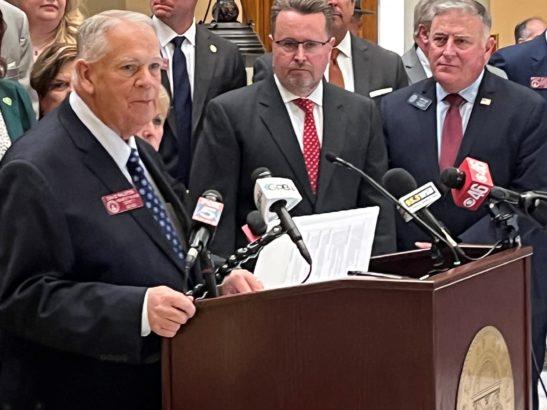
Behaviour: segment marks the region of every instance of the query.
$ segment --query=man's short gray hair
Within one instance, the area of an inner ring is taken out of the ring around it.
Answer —
[[[471,15],[479,17],[483,24],[485,41],[489,38],[492,22],[490,14],[486,8],[480,3],[474,0],[436,0],[431,6],[431,11],[433,18],[446,13],[452,10],[461,10]]]
[[[78,36],[77,47],[77,58],[92,62],[100,59],[107,51],[108,47],[108,43],[105,37],[107,32],[123,22],[129,22],[149,27],[154,29],[151,18],[143,14],[136,12],[121,10],[107,10],[86,19],[80,27]]]
[[[428,31],[430,27],[433,19],[432,6],[436,0],[421,0],[414,6],[414,16],[413,14],[414,22],[414,37],[418,36],[419,32],[420,25],[423,25]]]
[[[287,11],[292,10],[304,15],[321,13],[324,14],[326,21],[326,31],[330,38],[332,31],[332,9],[326,0],[275,0],[272,6],[270,16],[271,30],[272,37],[275,33],[275,27],[278,15],[282,11]]]

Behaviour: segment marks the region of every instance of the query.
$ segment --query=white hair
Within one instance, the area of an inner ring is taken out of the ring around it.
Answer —
[[[92,62],[96,61],[106,54],[109,44],[105,37],[109,30],[124,22],[128,22],[149,27],[154,29],[151,18],[141,13],[123,10],[107,10],[86,19],[80,27],[78,36],[77,47],[77,58]]]
[[[463,11],[473,16],[479,17],[483,24],[484,42],[489,38],[492,22],[490,14],[486,8],[476,0],[438,0],[431,5],[431,14],[432,18],[446,13],[452,10],[458,10]]]

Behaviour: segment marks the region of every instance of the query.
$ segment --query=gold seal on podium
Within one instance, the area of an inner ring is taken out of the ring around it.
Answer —
[[[456,410],[514,410],[515,400],[513,376],[510,358],[506,343],[501,333],[494,326],[486,326],[476,334],[468,350],[464,363],[459,383]]]

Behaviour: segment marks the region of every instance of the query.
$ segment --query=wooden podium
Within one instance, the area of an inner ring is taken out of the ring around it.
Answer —
[[[174,339],[164,339],[163,354],[163,410],[194,409],[275,410],[284,409],[341,409],[404,410],[455,409],[460,375],[471,342],[478,331],[488,325],[494,326],[502,333],[508,348],[514,381],[515,409],[531,409],[530,382],[530,248],[504,251],[424,280],[400,280],[353,277],[346,279],[221,298],[199,302],[197,314]],[[375,258],[371,262],[370,271],[419,277],[428,271],[430,263],[427,251],[414,251]]]

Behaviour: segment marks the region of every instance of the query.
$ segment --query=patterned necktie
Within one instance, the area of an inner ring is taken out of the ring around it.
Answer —
[[[458,94],[448,94],[444,100],[448,102],[450,106],[446,114],[442,130],[441,151],[439,162],[440,171],[453,166],[459,150],[463,136],[463,132],[462,119],[460,113],[460,107],[466,100]]]
[[[331,52],[330,62],[329,69],[329,83],[333,84],[341,88],[345,88],[343,76],[340,68],[337,61],[337,58],[340,52],[340,50],[334,47]]]
[[[0,113],[0,160],[4,155],[5,153],[11,145],[11,140],[8,133],[7,128],[5,123],[1,111]]]
[[[191,162],[191,154],[192,150],[191,143],[192,121],[192,105],[190,81],[188,74],[186,58],[181,48],[185,38],[183,35],[172,39],[171,42],[174,46],[172,69],[173,81],[173,104],[177,121],[177,138],[178,158],[177,177],[188,186],[188,182]]]
[[[303,155],[311,187],[314,194],[317,192],[318,177],[319,171],[320,147],[318,135],[313,114],[314,102],[308,99],[299,98],[299,99],[294,100],[294,103],[305,112],[305,116],[303,138]]]
[[[127,163],[127,168],[134,184],[143,200],[147,209],[150,210],[154,219],[157,223],[165,237],[170,244],[173,250],[180,260],[184,260],[185,257],[183,249],[176,232],[162,202],[159,199],[150,183],[146,177],[144,170],[140,163],[140,159],[136,149],[132,148],[130,156]]]

